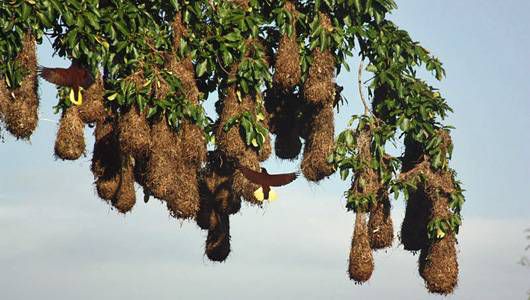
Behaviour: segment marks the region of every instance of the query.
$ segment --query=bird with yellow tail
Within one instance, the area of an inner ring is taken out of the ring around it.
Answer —
[[[245,178],[254,183],[260,186],[254,193],[254,195],[258,201],[273,201],[277,199],[277,194],[270,187],[277,187],[286,185],[292,182],[298,177],[299,173],[297,172],[281,174],[269,174],[265,168],[261,168],[261,172],[257,172],[246,167],[242,165],[239,165],[238,168],[245,177]]]
[[[39,75],[48,82],[61,86],[68,87],[70,88],[69,98],[73,105],[81,105],[83,101],[82,89],[88,89],[94,82],[94,78],[90,72],[78,60],[74,60],[69,68],[55,68],[39,67]]]

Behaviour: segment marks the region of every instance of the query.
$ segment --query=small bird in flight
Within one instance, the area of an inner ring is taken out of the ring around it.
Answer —
[[[261,172],[257,172],[246,167],[242,165],[239,165],[238,168],[245,177],[250,181],[261,186],[254,193],[255,198],[260,201],[267,200],[275,201],[277,197],[275,192],[271,190],[271,186],[281,186],[289,184],[297,178],[298,174],[297,172],[292,173],[278,174],[269,174],[265,168],[261,168]]]
[[[39,75],[44,79],[49,82],[57,85],[71,88],[69,96],[71,102],[75,105],[81,105],[83,100],[82,96],[81,89],[88,89],[94,82],[94,78],[90,72],[83,66],[78,61],[74,60],[69,68],[55,68],[39,67]]]

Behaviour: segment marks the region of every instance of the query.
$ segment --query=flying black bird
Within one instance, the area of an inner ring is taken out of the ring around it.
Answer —
[[[94,82],[94,78],[90,72],[80,63],[74,60],[69,68],[55,68],[39,67],[39,75],[44,79],[49,82],[57,85],[71,88],[70,93],[70,100],[74,105],[82,105],[82,98],[81,89],[88,89]]]
[[[260,185],[260,188],[254,192],[254,196],[260,201],[267,200],[275,200],[276,196],[273,190],[271,190],[271,186],[281,186],[289,184],[297,178],[298,174],[297,172],[293,173],[277,174],[269,174],[265,168],[261,168],[261,172],[257,172],[250,169],[242,165],[239,165],[238,168],[245,177],[250,181],[256,184]]]

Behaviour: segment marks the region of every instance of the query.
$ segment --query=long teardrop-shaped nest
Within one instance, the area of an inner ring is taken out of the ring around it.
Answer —
[[[38,119],[38,111],[39,101],[37,92],[38,88],[36,48],[36,42],[31,33],[26,33],[22,42],[22,50],[15,59],[20,65],[25,67],[28,73],[19,87],[7,93],[13,96],[6,106],[4,114],[4,120],[7,130],[17,138],[28,139],[37,127]]]
[[[357,212],[355,222],[355,227],[350,251],[348,272],[351,279],[358,283],[364,283],[370,278],[374,269],[373,257],[368,235],[368,227],[365,218],[366,217],[364,212]]]
[[[310,132],[305,144],[301,168],[305,178],[311,181],[319,181],[329,176],[335,171],[333,165],[328,163],[327,159],[334,149],[334,117],[332,105],[326,105],[320,109],[315,108],[313,116],[310,122]]]
[[[76,160],[82,156],[85,152],[84,124],[79,115],[79,110],[77,106],[72,106],[65,110],[60,121],[59,128],[57,134],[54,148],[56,157],[65,160]]]

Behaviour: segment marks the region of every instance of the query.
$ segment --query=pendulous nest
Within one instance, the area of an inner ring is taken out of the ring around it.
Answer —
[[[79,115],[83,122],[87,124],[96,122],[100,119],[105,116],[105,109],[104,102],[105,90],[102,77],[99,73],[96,77],[95,82],[85,91],[83,91],[83,98],[84,100],[81,106],[79,106]]]
[[[226,89],[226,94],[222,101],[222,106],[219,121],[216,127],[215,131],[218,148],[228,159],[235,161],[251,169],[259,172],[261,170],[260,165],[260,161],[266,159],[270,154],[270,147],[264,146],[261,153],[251,146],[247,146],[242,135],[242,128],[237,124],[233,126],[227,131],[224,130],[224,125],[232,116],[238,116],[247,111],[253,113],[255,112],[255,102],[250,95],[245,96],[239,101],[237,97],[235,86],[231,86]],[[242,197],[251,203],[258,204],[262,204],[255,198],[254,192],[260,187],[246,179],[240,171],[236,170],[233,176],[232,189],[238,197]],[[267,141],[271,138],[266,137]]]
[[[95,141],[92,160],[91,169],[96,181],[95,181],[97,192],[99,197],[110,202],[114,199],[120,184],[121,176],[120,170],[121,168],[121,157],[115,127],[115,123],[111,118],[107,117],[108,118],[103,118],[96,123],[95,136]]]
[[[313,60],[309,68],[308,75],[303,87],[303,94],[305,99],[309,102],[315,104],[324,105],[332,103],[335,101],[336,91],[336,85],[334,81],[335,75],[335,57],[329,50],[321,51],[318,47],[313,50],[312,55]],[[323,30],[329,31],[333,30],[329,17],[322,13],[318,13]]]
[[[368,234],[368,227],[365,218],[365,213],[359,211],[356,215],[355,226],[349,259],[349,267],[348,269],[349,277],[357,283],[363,283],[370,279],[371,276],[374,269],[373,257]]]
[[[22,139],[28,139],[37,127],[38,119],[38,109],[39,103],[37,91],[38,89],[37,68],[36,49],[36,43],[34,38],[30,33],[26,33],[22,42],[22,50],[15,59],[20,65],[25,67],[28,73],[19,87],[7,93],[13,95],[13,99],[10,99],[9,103],[5,109],[4,116],[4,120],[7,130],[16,137]]]
[[[176,162],[180,161],[180,153],[178,143],[178,139],[176,133],[172,130],[164,117],[155,121],[151,129],[152,144],[147,165],[147,171],[145,175],[145,183],[150,192],[158,199],[169,199],[175,191],[178,173],[175,167]]]
[[[167,207],[173,217],[184,219],[190,219],[195,217],[199,209],[200,202],[199,188],[197,178],[197,169],[189,167],[184,164],[175,165],[177,175],[175,179],[173,193],[164,199],[167,203]]]
[[[68,108],[64,111],[60,121],[59,127],[56,138],[54,150],[55,150],[55,156],[64,160],[76,160],[82,156],[85,152],[84,125],[79,115],[79,110],[77,106],[73,106]]]
[[[391,246],[393,241],[394,236],[392,219],[390,213],[390,203],[388,193],[384,193],[384,194],[380,196],[377,203],[371,208],[369,217],[368,226],[369,233],[370,245],[372,249],[383,249]]]
[[[405,216],[402,224],[400,238],[405,250],[412,251],[419,251],[427,245],[428,238],[427,235],[427,226],[429,219],[429,215],[431,203],[428,200],[423,188],[419,188],[409,194],[406,206]],[[405,139],[405,152],[402,161],[402,174],[411,170],[421,161],[424,152],[420,143],[407,136]]]
[[[319,181],[329,176],[335,171],[333,166],[327,162],[327,157],[334,151],[334,120],[333,109],[331,105],[327,105],[319,109],[315,109],[312,116],[310,126],[311,130],[305,144],[301,168],[305,178],[311,181]]]
[[[275,87],[284,92],[291,92],[294,87],[301,82],[300,46],[297,40],[296,25],[296,20],[298,13],[294,5],[291,1],[286,1],[284,7],[293,17],[291,24],[293,30],[291,35],[286,34],[281,37],[277,53],[275,59],[275,71],[273,77],[273,83]]]
[[[456,237],[453,233],[447,235],[442,239],[432,241],[429,246],[421,251],[419,265],[420,273],[425,282],[428,292],[446,295],[452,293],[458,282],[458,265],[456,249]]]
[[[134,167],[131,159],[124,157],[122,160],[122,164],[120,172],[119,181],[115,196],[111,201],[112,206],[116,208],[119,212],[124,214],[130,211],[134,207],[136,200],[136,195],[134,187]]]
[[[297,158],[302,148],[302,143],[299,136],[300,134],[300,127],[299,112],[300,100],[297,94],[284,93],[274,88],[266,92],[265,102],[265,106],[269,116],[269,126],[270,132],[276,135],[275,142],[275,153],[278,158],[292,160]]]
[[[150,129],[146,116],[146,111],[142,112],[135,106],[129,108],[126,112],[121,115],[118,124],[118,132],[120,148],[122,152],[135,158],[140,159],[146,157],[149,151],[151,142]]]
[[[215,210],[212,210],[210,216],[210,225],[208,231],[205,248],[205,252],[208,258],[212,261],[221,262],[225,261],[228,256],[230,252],[230,232],[229,215],[217,213]]]

